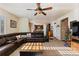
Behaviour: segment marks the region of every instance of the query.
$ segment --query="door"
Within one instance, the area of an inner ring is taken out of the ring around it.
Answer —
[[[61,23],[61,40],[64,40],[65,35],[67,30],[68,30],[68,18],[66,18],[62,20]]]

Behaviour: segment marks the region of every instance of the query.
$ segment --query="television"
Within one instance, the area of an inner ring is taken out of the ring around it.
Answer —
[[[79,36],[79,22],[73,22],[72,25],[72,35],[75,36]]]

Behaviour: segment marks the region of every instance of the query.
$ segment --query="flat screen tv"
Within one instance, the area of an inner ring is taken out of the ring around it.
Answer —
[[[72,23],[72,35],[75,36],[79,36],[79,22],[76,22]]]

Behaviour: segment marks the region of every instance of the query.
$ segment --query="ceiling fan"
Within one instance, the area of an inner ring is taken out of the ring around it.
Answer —
[[[37,12],[33,15],[41,14],[46,15],[46,13],[42,11],[49,10],[53,9],[51,8],[53,7],[41,8],[40,3],[36,3],[37,7],[36,9],[26,9],[29,10],[33,10]]]

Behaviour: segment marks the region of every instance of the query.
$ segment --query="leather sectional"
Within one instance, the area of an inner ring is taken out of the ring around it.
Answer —
[[[45,41],[44,34],[43,32],[31,32],[26,34],[30,34],[30,37],[27,37],[27,40],[26,38],[24,39],[26,43],[27,42],[44,42]]]
[[[23,39],[21,39],[17,40],[16,36],[13,32],[13,36],[11,33],[11,35],[9,34],[0,36],[0,56],[6,56],[10,54],[16,49],[23,43]],[[18,33],[17,35],[19,35]]]
[[[35,33],[27,32],[28,33],[24,32],[25,33],[21,32],[23,33],[14,33],[2,35],[0,35],[0,56],[8,56],[9,55],[20,46],[24,43],[29,42],[45,42],[47,38],[44,38],[44,34],[42,33],[37,33],[33,32]],[[27,37],[26,35],[29,33],[31,33],[31,37]],[[21,37],[21,38],[17,39],[16,35],[17,36],[20,35]],[[22,36],[26,36],[24,37],[22,37]]]

